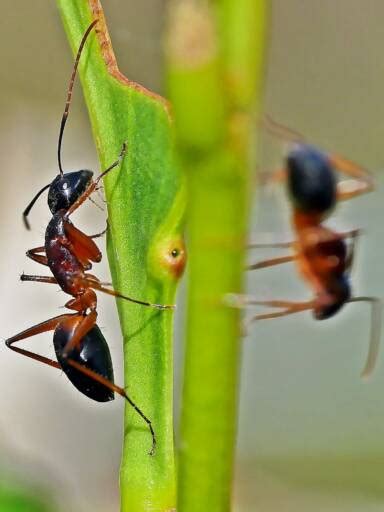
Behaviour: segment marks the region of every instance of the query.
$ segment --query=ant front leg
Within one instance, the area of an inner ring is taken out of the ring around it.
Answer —
[[[100,182],[103,177],[116,167],[121,164],[121,163],[125,156],[127,147],[127,142],[123,142],[120,153],[117,160],[99,175],[95,182],[96,185]]]
[[[331,163],[337,171],[352,177],[352,179],[342,181],[337,184],[337,199],[341,201],[350,199],[374,190],[374,180],[372,175],[364,168],[344,158],[337,155],[328,155]]]
[[[125,155],[127,146],[126,142],[124,142],[121,149],[118,159],[98,176],[98,178],[90,184],[80,197],[74,202],[66,212],[65,217],[68,218],[74,211],[80,207],[89,196],[93,193],[101,179],[112,170],[119,165],[120,165]]]

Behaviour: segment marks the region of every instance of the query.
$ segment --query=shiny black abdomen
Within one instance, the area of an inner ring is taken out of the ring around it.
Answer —
[[[59,325],[55,331],[53,340],[57,359],[63,370],[71,382],[81,393],[94,400],[100,402],[106,402],[114,399],[114,392],[70,365],[67,359],[62,357],[62,352],[74,332],[64,324]],[[80,350],[75,349],[67,356],[70,358],[114,383],[114,376],[110,352],[106,341],[98,326],[96,324],[82,340]]]
[[[64,218],[65,210],[60,210],[52,217],[47,227],[45,237],[45,249],[48,261],[48,265],[52,273],[58,282],[63,291],[75,297],[84,290],[78,285],[80,280],[85,278],[83,266],[72,251],[64,229]]]
[[[336,182],[333,168],[326,154],[314,147],[309,145],[300,144],[288,154],[287,160],[288,184],[288,190],[294,204],[295,208],[303,212],[310,213],[325,213],[334,207],[336,200]]]

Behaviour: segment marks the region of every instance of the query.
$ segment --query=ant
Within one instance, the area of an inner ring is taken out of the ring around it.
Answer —
[[[247,270],[260,269],[294,261],[301,276],[309,285],[314,294],[314,299],[303,302],[277,300],[261,301],[246,296],[234,295],[229,298],[234,306],[259,305],[278,309],[274,312],[258,314],[252,317],[250,321],[276,318],[312,309],[314,319],[323,320],[332,317],[348,302],[369,302],[371,306],[371,329],[369,353],[361,376],[367,376],[372,372],[377,358],[380,336],[381,314],[381,301],[374,297],[352,297],[350,278],[350,273],[354,257],[355,243],[360,231],[356,229],[341,234],[323,225],[324,220],[329,216],[338,201],[345,200],[373,190],[374,186],[372,176],[365,169],[342,157],[332,154],[328,154],[305,142],[301,135],[267,117],[263,122],[269,132],[295,143],[286,158],[285,167],[274,174],[273,179],[285,179],[292,208],[292,226],[297,238],[294,242],[267,244],[251,244],[248,248],[263,248],[270,247],[292,249],[292,254],[251,264]],[[335,175],[336,170],[354,178],[337,182]],[[347,247],[346,239],[351,240]]]
[[[69,111],[74,83],[81,54],[87,38],[99,20],[94,20],[86,30],[80,43],[69,84],[64,112],[62,117],[57,150],[59,173],[51,183],[42,188],[32,200],[23,213],[24,224],[29,230],[28,214],[41,194],[48,188],[48,205],[52,213],[52,217],[46,229],[44,246],[31,249],[26,253],[29,258],[38,263],[49,267],[54,276],[21,275],[21,280],[55,284],[72,297],[64,306],[75,311],[52,318],[23,331],[6,340],[6,345],[13,351],[63,371],[75,387],[86,396],[98,402],[106,402],[114,399],[115,392],[124,397],[147,424],[152,437],[151,455],[155,453],[156,439],[151,422],[127,394],[124,389],[114,384],[113,369],[109,347],[97,323],[97,298],[95,290],[145,306],[161,309],[174,309],[173,305],[154,304],[125,296],[114,290],[105,287],[98,278],[86,272],[92,268],[92,263],[100,262],[102,255],[93,239],[103,235],[105,231],[93,236],[88,236],[75,227],[70,220],[71,216],[95,190],[101,179],[108,173],[121,164],[126,151],[126,143],[123,143],[119,158],[93,181],[93,171],[85,170],[64,173],[61,161],[61,147],[64,130]],[[57,361],[48,358],[13,345],[17,342],[46,331],[54,331],[53,340]]]

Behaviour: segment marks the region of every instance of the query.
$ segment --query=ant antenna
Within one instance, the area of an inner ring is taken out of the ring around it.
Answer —
[[[61,158],[61,151],[62,141],[65,125],[68,117],[74,83],[81,54],[86,41],[89,34],[93,28],[98,22],[98,19],[95,19],[89,26],[83,36],[79,46],[74,65],[68,88],[67,97],[64,111],[61,122],[58,143],[58,163],[60,174],[63,175],[63,172]]]
[[[305,142],[305,138],[302,134],[287,127],[277,122],[265,113],[260,122],[261,126],[265,128],[268,132],[277,137],[286,141],[297,143],[301,143]]]
[[[362,379],[370,376],[375,367],[378,355],[380,342],[382,317],[382,303],[380,299],[373,297],[363,297],[356,297],[352,298],[347,302],[369,302],[371,305],[371,317],[370,338],[368,354],[364,368],[361,374]]]
[[[49,188],[51,184],[49,182],[49,184],[43,187],[35,196],[26,208],[23,213],[23,221],[25,226],[27,230],[30,230],[30,224],[27,218],[32,208],[37,200],[43,192]]]

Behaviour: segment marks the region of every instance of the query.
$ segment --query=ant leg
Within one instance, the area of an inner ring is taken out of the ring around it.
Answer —
[[[249,249],[254,249],[275,248],[292,248],[295,244],[294,240],[293,242],[282,242],[262,243],[251,243],[247,245],[248,250]]]
[[[97,179],[91,183],[88,187],[83,193],[70,207],[65,214],[64,218],[68,218],[76,209],[80,207],[87,198],[93,193],[101,178],[105,176],[109,172],[121,163],[121,162],[124,157],[126,150],[126,144],[124,141],[119,157],[115,162],[99,175]]]
[[[302,302],[284,301],[278,300],[262,301],[256,300],[249,296],[237,294],[227,294],[225,301],[229,306],[239,308],[244,308],[255,305],[276,308],[280,309],[280,311],[259,314],[255,315],[248,320],[247,325],[252,323],[253,321],[271,319],[289,315],[304,311],[313,309],[314,305],[314,301],[313,300]]]
[[[378,356],[381,335],[382,317],[382,312],[383,304],[381,300],[375,297],[369,297],[361,296],[352,298],[347,302],[367,302],[371,304],[371,316],[370,337],[368,353],[364,368],[361,374],[363,378],[370,376],[376,364]]]
[[[96,206],[99,210],[104,211],[104,208],[99,205],[96,201],[91,198],[93,197],[88,197],[89,201],[93,203],[91,204],[95,204],[93,205]]]
[[[279,168],[274,170],[270,172],[264,171],[266,172],[260,172],[259,174],[260,178],[260,182],[262,186],[285,182],[287,178],[287,172],[285,168]]]
[[[88,199],[91,194],[92,194],[96,187],[96,182],[94,181],[90,183],[90,184],[80,197],[73,203],[67,211],[64,216],[66,219],[78,208],[83,204],[86,199]]]
[[[109,227],[108,222],[109,221],[107,221],[105,229],[101,232],[97,234],[88,236],[92,239],[99,238],[103,236],[107,233]]]
[[[356,180],[351,179],[349,180],[345,180],[338,183],[337,188],[337,199],[340,201],[348,200],[363,194],[370,192],[374,190],[374,185]]]
[[[75,328],[72,336],[67,343],[64,348],[62,352],[62,357],[68,358],[69,353],[79,345],[81,341],[89,331],[93,328],[96,323],[97,316],[97,312],[93,309],[89,314],[83,317]]]
[[[371,191],[374,190],[374,180],[372,175],[364,168],[344,158],[337,155],[329,155],[330,162],[334,166],[336,170],[344,174],[351,176],[353,179],[346,180],[342,181],[337,184],[337,196],[338,200],[346,200]]]
[[[279,257],[271,259],[264,260],[247,266],[246,269],[248,270],[252,270],[264,268],[274,266],[285,263],[295,260],[296,256],[297,255],[289,255],[287,256]]]
[[[279,308],[283,308],[283,310],[275,313],[271,313],[271,315],[284,316],[311,309],[313,309],[314,305],[314,301],[312,300],[303,302],[283,301],[276,300],[266,301],[257,301],[251,299],[247,304],[254,305],[259,305],[268,307]],[[275,316],[270,317],[262,314],[263,315],[256,315],[251,319],[258,320],[256,319],[274,318]]]
[[[27,357],[31,358],[35,360],[56,368],[61,369],[61,366],[57,362],[45,357],[30,351],[14,346],[12,345],[15,343],[22,340],[47,331],[55,330],[58,324],[74,315],[66,314],[55,317],[31,327],[17,334],[12,337],[5,340],[5,344],[12,350]]]
[[[40,333],[55,330],[58,324],[70,318],[78,315],[73,315],[68,314],[58,316],[36,325],[10,338],[5,341],[6,345],[12,350],[20,354],[47,365],[61,370],[60,364],[56,361],[50,359],[30,351],[14,346],[14,343],[33,336]],[[125,398],[128,402],[147,424],[152,436],[152,447],[149,455],[154,455],[156,445],[156,437],[151,422],[127,394],[123,389],[117,386],[100,375],[85,367],[68,357],[67,362],[79,371],[99,382],[103,385]]]
[[[103,282],[95,276],[91,274],[87,273],[86,276],[87,280],[90,281],[94,282],[103,286],[108,286],[112,287],[113,285],[113,283],[111,282]]]
[[[48,261],[46,255],[37,254],[40,253],[45,252],[45,248],[46,247],[42,246],[36,248],[30,249],[26,252],[26,256],[34,261],[35,261],[43,265],[48,266]]]
[[[117,291],[106,288],[97,280],[97,281],[88,278],[87,282],[88,286],[92,288],[97,290],[115,297],[124,299],[137,304],[149,307],[160,309],[175,309],[175,305],[164,305],[151,303],[144,301],[138,300],[124,295]]]
[[[351,238],[351,242],[349,246],[348,251],[347,257],[345,263],[345,268],[348,270],[352,268],[356,243],[357,238],[359,235],[361,231],[358,229],[349,232],[343,233],[342,234],[343,238]]]
[[[149,453],[150,455],[154,455],[156,447],[156,438],[152,423],[149,419],[133,401],[127,394],[124,389],[116,385],[107,379],[95,372],[90,369],[83,366],[77,362],[68,357],[67,362],[77,370],[81,372],[105,386],[111,390],[117,393],[128,401],[128,402],[147,424],[152,436],[152,447]]]
[[[23,273],[20,277],[21,282],[22,281],[31,281],[47,283],[52,284],[57,284],[57,280],[53,277],[49,276],[45,276],[29,275]]]
[[[297,307],[302,307],[306,309],[306,306],[311,305],[313,308],[313,301],[297,302],[292,301],[276,300],[257,300],[252,297],[253,296],[232,293],[234,294],[227,294],[226,298],[226,302],[233,307],[242,308],[254,305],[259,306],[263,306],[275,308],[280,308],[289,309]]]
[[[101,173],[95,181],[97,185],[103,177],[113,169],[119,165],[120,165],[126,153],[127,143],[128,142],[124,142],[122,145],[120,153],[117,160],[105,170]]]

